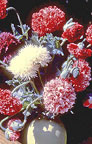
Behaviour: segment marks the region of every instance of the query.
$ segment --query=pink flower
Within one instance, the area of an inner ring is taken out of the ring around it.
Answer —
[[[2,32],[0,35],[0,53],[1,55],[3,48],[5,52],[6,53],[10,45],[13,44],[17,45],[19,42],[18,38],[17,40],[16,37],[9,32]]]
[[[68,110],[72,108],[75,103],[76,95],[74,89],[70,83],[67,79],[55,78],[57,79],[54,79],[46,83],[44,87],[43,96],[43,102],[47,111],[49,111],[51,113],[58,114],[62,114],[66,112],[68,112]]]
[[[79,24],[76,22],[74,22],[76,23],[66,29],[63,33],[62,36],[63,38],[68,40],[70,42],[74,42],[79,39],[80,39],[81,36],[84,35],[84,30],[83,26]]]
[[[2,32],[0,35],[0,58],[3,62],[8,63],[14,54],[15,53],[12,47],[13,47],[16,48],[14,46],[20,43],[21,42],[17,39],[16,38],[15,36],[8,32]]]
[[[6,8],[7,0],[0,0],[0,19],[4,19],[6,16]]]
[[[91,49],[81,48],[80,47],[80,46],[74,43],[71,43],[67,45],[67,48],[70,53],[71,54],[72,54],[77,58],[79,58],[86,59],[86,58],[91,56],[92,54],[92,50]]]
[[[87,108],[92,109],[92,97],[89,97],[89,100],[88,98],[85,102],[84,100],[83,106],[85,107],[89,107]]]
[[[13,54],[8,54],[7,56],[3,56],[3,62],[5,63],[9,63],[9,62],[11,59]]]
[[[20,135],[20,132],[15,132],[7,128],[5,132],[5,136],[8,140],[13,141],[17,141],[15,140],[19,139]]]
[[[21,131],[20,127],[19,129],[19,124],[22,124],[22,121],[18,118],[14,118],[10,120],[9,120],[7,125],[9,129],[15,132],[17,131]]]
[[[87,28],[86,33],[86,39],[92,46],[92,25],[91,25]]]
[[[43,36],[47,33],[51,33],[57,30],[62,30],[62,28],[65,22],[65,13],[57,7],[55,6],[48,6],[50,7],[46,7],[42,9],[37,13],[33,13],[32,18],[32,29],[36,32],[41,36]]]
[[[11,93],[12,92],[6,89],[4,90],[0,88],[0,113],[6,115],[13,115],[17,113],[21,110],[22,106],[22,105],[19,99],[12,97]]]
[[[70,81],[72,82],[73,87],[74,87],[76,92],[79,92],[84,90],[90,85],[89,81],[91,80],[91,68],[88,63],[89,62],[84,61],[86,60],[80,59],[78,60],[76,60],[73,65],[73,67],[78,67],[79,69],[79,76],[78,74],[77,78],[72,77],[74,76],[70,77]]]

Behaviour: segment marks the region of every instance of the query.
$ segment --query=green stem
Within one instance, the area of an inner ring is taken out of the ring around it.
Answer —
[[[9,66],[8,65],[4,63],[4,62],[0,60],[0,63],[5,67]]]
[[[55,55],[52,56],[52,61],[51,61],[52,63],[55,57]]]
[[[22,33],[22,35],[26,37],[26,40],[28,39],[28,33],[25,33],[25,31],[21,20],[19,14],[15,8],[14,7],[11,7],[7,8],[7,11],[13,10],[16,14],[19,22]],[[25,40],[25,44],[27,44],[27,42]]]
[[[68,69],[72,63],[73,61],[74,56],[70,56],[72,57],[69,57],[68,61],[67,59],[67,64],[66,68]]]
[[[15,25],[11,23],[11,28],[14,36],[16,36],[16,31],[15,33],[16,30],[14,26]]]
[[[30,80],[30,82],[35,91],[35,92],[39,94],[39,91],[37,89],[33,80]]]
[[[29,83],[31,82],[29,81],[25,82],[23,82],[23,83],[17,86],[12,90],[12,94],[18,89],[23,86],[28,84]]]
[[[68,39],[63,39],[63,40],[60,45],[62,48],[63,45],[67,40]]]
[[[44,86],[42,80],[39,69],[38,71],[38,76],[39,74],[40,81],[42,85],[43,88]]]
[[[27,117],[30,116],[26,114],[29,109],[33,103],[34,104],[37,100],[39,100],[43,97],[41,96],[39,97],[38,97],[34,100],[32,101],[34,102],[32,102],[27,106],[25,111],[23,112],[25,112],[24,116],[24,120],[22,124],[20,124],[20,127],[23,128],[27,121]]]
[[[67,40],[68,39],[63,39],[63,40],[60,45],[62,47]],[[53,55],[52,59],[52,63],[55,57],[55,55]]]
[[[41,99],[42,98],[42,94],[40,97],[38,97],[29,104],[26,108],[25,113],[27,112],[31,105],[35,103],[36,101]]]
[[[3,131],[7,130],[5,129],[7,128],[3,127],[3,123],[7,120],[16,115],[15,113],[14,115],[5,117],[5,118],[0,121],[0,127]],[[20,110],[17,114],[21,112],[25,109],[23,108],[22,107],[21,111]]]
[[[23,83],[17,86],[12,90],[12,94],[18,89],[23,86],[29,84],[27,83],[31,83],[32,87],[34,88],[35,92],[39,94],[39,93],[35,85],[33,80],[28,81],[24,82]]]
[[[4,131],[7,129],[5,128],[4,128],[2,124],[11,117],[8,116],[6,117],[2,120],[0,122],[0,128]]]
[[[69,57],[66,62],[67,62],[67,63],[62,72],[61,73],[61,77],[64,78],[65,78],[69,75],[70,71],[69,69],[72,64],[73,64],[73,60],[74,56],[70,57]]]
[[[92,44],[88,44],[86,48],[89,48],[91,45]]]
[[[19,21],[22,32],[23,36],[25,34],[22,22],[19,15],[17,11],[14,7],[10,7],[6,9],[8,10],[6,11],[14,10],[16,14]]]

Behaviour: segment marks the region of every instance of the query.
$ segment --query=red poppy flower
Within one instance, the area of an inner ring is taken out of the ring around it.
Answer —
[[[62,30],[62,28],[65,22],[65,14],[62,10],[55,6],[48,6],[50,7],[46,7],[42,9],[37,13],[33,13],[32,18],[32,29],[36,32],[41,36],[43,36],[47,33],[51,33],[57,30]]]
[[[92,46],[92,25],[91,25],[87,28],[86,33],[86,39]]]
[[[71,54],[72,54],[77,58],[79,58],[86,59],[86,58],[91,56],[92,54],[92,50],[90,49],[82,48],[78,45],[74,43],[71,43],[67,45],[67,48],[70,53]]]
[[[7,128],[5,132],[5,136],[8,140],[13,141],[14,141],[18,140],[20,136],[20,132],[15,132]]]
[[[79,69],[79,74],[75,79],[72,75],[70,78],[71,83],[72,82],[73,87],[74,87],[76,92],[79,92],[84,90],[90,85],[89,81],[91,80],[91,68],[88,63],[89,62],[84,61],[86,60],[80,59],[78,60],[76,60],[73,65],[73,67],[78,67]]]
[[[4,32],[0,33],[0,54],[4,48],[5,52],[6,53],[10,45],[13,44],[18,45],[16,44],[20,43],[18,39],[16,39],[16,37],[9,32]]]
[[[21,110],[22,106],[21,101],[19,99],[12,97],[11,93],[12,92],[6,89],[4,90],[0,88],[0,113],[6,115],[13,115],[17,113]]]
[[[66,29],[63,33],[62,36],[63,38],[68,40],[70,42],[74,42],[79,39],[80,39],[81,36],[84,35],[84,30],[83,26],[79,24],[76,22],[74,22],[76,23]]]
[[[0,0],[0,19],[4,19],[6,16],[6,9],[7,5],[6,7],[7,1],[8,0]]]
[[[45,84],[43,94],[43,100],[46,110],[50,112],[50,113],[59,114],[63,114],[73,107],[74,103],[75,105],[76,94],[74,90],[74,89],[71,84],[67,79],[57,78],[55,79],[53,79]]]

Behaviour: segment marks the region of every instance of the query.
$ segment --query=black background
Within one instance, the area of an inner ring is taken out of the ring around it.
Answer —
[[[29,21],[28,22],[29,15],[31,15],[33,11],[37,10],[37,8],[47,5],[55,4],[60,6],[59,7],[65,11],[67,19],[71,17],[72,17],[77,21],[85,26],[85,28],[91,23],[92,19],[91,10],[92,12],[92,0],[88,0],[88,2],[85,1],[87,0],[68,0],[68,2],[67,4],[65,0],[9,0],[8,6],[12,6],[16,8],[18,11],[23,22],[24,23],[28,23]],[[89,109],[85,108],[82,106],[83,100],[87,93],[92,92],[92,84],[83,92],[78,93],[77,96],[76,105],[75,105],[73,110],[74,114],[71,114],[70,112],[62,116],[61,119],[65,125],[68,135],[68,140],[67,144],[81,144],[81,142],[85,140],[89,137],[92,137],[92,109]],[[12,10],[5,19],[1,20],[0,21],[0,29],[3,31],[9,31],[11,30],[10,25],[12,23],[18,24],[17,19],[14,12]],[[88,60],[90,64],[91,67],[92,65],[92,58],[89,58]],[[92,144],[91,142],[90,144]]]

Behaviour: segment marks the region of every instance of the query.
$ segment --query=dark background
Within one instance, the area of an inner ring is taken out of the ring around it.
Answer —
[[[12,6],[16,8],[17,9],[19,13],[23,23],[29,23],[28,19],[31,15],[33,11],[37,10],[37,8],[42,7],[46,5],[49,5],[54,4],[59,5],[60,8],[65,11],[66,15],[66,19],[68,19],[71,17],[72,17],[77,21],[85,26],[85,28],[91,23],[92,19],[92,4],[92,0],[88,0],[88,3],[87,0],[68,0],[68,4],[65,0],[9,0],[8,6]],[[68,140],[67,144],[80,144],[89,137],[92,137],[92,109],[90,109],[84,108],[82,104],[83,102],[84,97],[90,92],[92,92],[92,84],[83,92],[78,93],[77,96],[76,105],[75,105],[73,110],[74,114],[71,114],[70,112],[61,117],[61,119],[65,125],[68,135]],[[10,25],[12,23],[18,24],[18,22],[15,14],[12,10],[4,20],[0,20],[0,29],[3,31],[9,31],[11,30]],[[89,58],[88,60],[90,64],[91,68],[92,66],[92,58]],[[92,144],[92,143],[85,143],[88,144]]]

